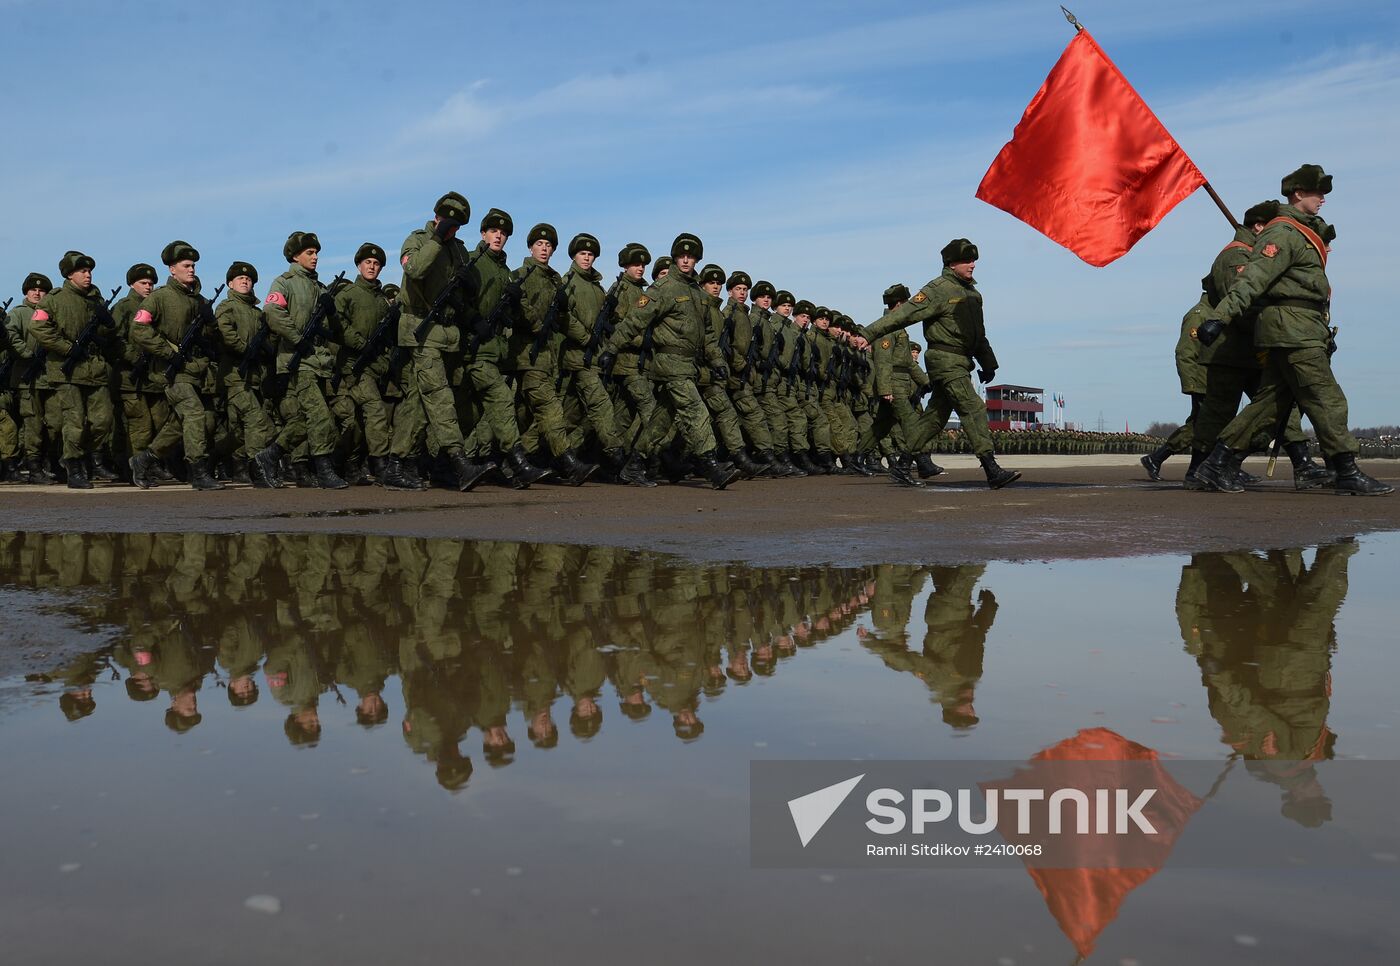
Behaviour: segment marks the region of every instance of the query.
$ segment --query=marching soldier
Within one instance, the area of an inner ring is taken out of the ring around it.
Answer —
[[[601,274],[592,265],[602,249],[597,238],[587,233],[580,233],[571,240],[568,251],[573,263],[563,279],[569,293],[567,318],[561,321],[563,340],[559,364],[566,397],[565,414],[573,426],[580,427],[585,421],[596,437],[613,474],[620,472],[627,457],[617,426],[612,401],[603,385],[600,369],[597,364],[594,331],[608,296],[600,284]],[[575,428],[571,440],[574,449],[583,443],[582,428]],[[596,355],[584,363],[591,347]],[[614,283],[614,295],[621,287],[620,280]]]
[[[339,413],[341,425],[355,426],[354,435],[359,438],[349,458],[350,463],[358,467],[361,444],[374,480],[382,483],[391,442],[389,414],[381,384],[389,379],[388,357],[382,354],[355,376],[354,365],[390,307],[378,277],[387,261],[386,251],[374,243],[364,242],[355,253],[357,276],[353,283],[342,288],[334,297],[336,340],[342,348],[337,364],[340,382],[333,408]],[[353,477],[359,473],[347,470]]]
[[[950,242],[941,251],[944,271],[897,309],[890,311],[869,327],[870,338],[876,339],[920,321],[928,353],[924,362],[933,387],[931,404],[920,420],[920,438],[908,441],[914,452],[925,452],[933,436],[943,429],[952,411],[960,415],[962,430],[983,467],[989,488],[998,489],[1020,478],[1020,473],[1002,469],[995,460],[985,404],[972,385],[971,372],[976,365],[982,384],[993,381],[998,363],[985,334],[982,297],[972,276],[979,253],[976,245],[961,237]]]
[[[701,367],[698,372],[697,385],[711,415],[712,427],[727,456],[747,479],[762,473],[765,468],[748,457],[738,415],[726,388],[733,372],[728,370],[729,375],[723,378],[709,368]],[[726,274],[720,266],[711,264],[705,266],[699,273],[700,286],[706,297],[708,328],[728,366],[728,358],[726,353],[731,335],[721,311],[720,292],[726,281]]]
[[[1348,402],[1333,374],[1330,359],[1335,344],[1328,326],[1331,289],[1326,273],[1330,227],[1318,215],[1334,180],[1319,165],[1305,164],[1282,179],[1281,192],[1288,201],[1258,237],[1247,264],[1209,319],[1199,326],[1198,340],[1209,347],[1228,325],[1255,310],[1254,345],[1267,353],[1266,369],[1257,395],[1222,431],[1214,449],[1197,471],[1197,478],[1220,492],[1241,492],[1237,474],[1251,441],[1259,431],[1285,424],[1295,403],[1312,422],[1324,456],[1335,475],[1334,489],[1354,495],[1385,495],[1394,489],[1362,473],[1355,463],[1359,445],[1348,429]]]
[[[753,385],[755,361],[762,344],[757,341],[753,322],[746,303],[753,282],[746,272],[736,271],[724,282],[729,298],[722,311],[727,350],[726,360],[731,371],[726,388],[739,418],[744,435],[756,454],[760,472],[771,473],[774,464],[773,442],[762,407],[754,393]]]
[[[206,389],[209,365],[205,347],[212,333],[203,332],[187,352],[180,352],[191,327],[205,325],[200,316],[208,310],[196,272],[199,252],[186,242],[178,239],[164,247],[160,258],[171,274],[165,284],[151,293],[134,315],[131,336],[137,347],[153,359],[148,378],[163,389],[172,414],[148,448],[134,453],[130,462],[134,485],[145,489],[157,482],[154,466],[183,439],[191,487],[201,490],[217,490],[225,488],[212,476],[208,443],[213,431],[213,416]],[[177,363],[172,382],[165,377],[171,362]]]
[[[269,328],[278,337],[277,376],[285,386],[283,408],[304,428],[306,451],[313,467],[315,486],[340,490],[350,485],[336,473],[331,460],[338,443],[337,421],[326,398],[327,386],[335,361],[335,350],[327,337],[329,305],[318,311],[318,303],[328,295],[316,272],[321,247],[317,235],[297,230],[289,236],[282,250],[290,268],[272,282],[263,308]],[[318,316],[319,333],[307,332],[314,317]],[[303,448],[298,444],[294,460]]]
[[[62,457],[69,488],[91,489],[86,466],[90,459],[95,480],[113,481],[118,477],[108,464],[106,454],[113,432],[113,410],[109,387],[111,372],[104,350],[113,333],[103,329],[87,347],[77,344],[81,333],[99,312],[107,312],[99,289],[91,283],[95,260],[79,251],[68,251],[59,264],[65,284],[38,303],[29,324],[47,356],[47,377],[62,410]]]
[[[24,452],[27,481],[32,484],[50,484],[57,481],[46,465],[45,436],[51,441],[60,436],[62,424],[59,407],[55,404],[51,405],[52,393],[47,379],[46,366],[35,358],[37,353],[43,351],[32,329],[32,318],[39,304],[53,289],[52,282],[41,273],[29,273],[22,284],[23,302],[8,312],[5,321],[6,334],[14,361],[9,386],[17,392],[22,448]]]
[[[267,330],[268,325],[254,290],[258,277],[256,268],[248,262],[237,261],[230,266],[226,274],[228,294],[214,313],[220,351],[218,355],[220,380],[224,392],[230,429],[241,439],[243,452],[254,470],[254,483],[278,489],[285,484],[280,474],[282,453],[276,442],[277,430],[258,397],[258,390],[263,386],[271,355],[266,332],[261,342],[262,358],[249,358],[249,366],[243,365],[260,330]]]

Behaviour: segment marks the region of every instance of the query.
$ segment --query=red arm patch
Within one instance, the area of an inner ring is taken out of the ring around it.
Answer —
[[[268,294],[265,300],[265,304],[278,306],[284,309],[288,307],[288,301],[283,293],[274,291]]]
[[[38,322],[47,321],[50,317],[47,312],[41,309],[36,309],[30,321]]]
[[[410,259],[410,255],[406,253],[401,256],[401,266],[406,266]]]
[[[152,313],[145,309],[139,309],[136,313],[133,320],[135,324],[148,325],[152,324],[154,320]]]

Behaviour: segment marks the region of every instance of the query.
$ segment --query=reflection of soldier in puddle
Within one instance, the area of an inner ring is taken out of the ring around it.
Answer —
[[[292,634],[280,639],[269,648],[264,672],[270,691],[276,700],[290,709],[284,723],[284,733],[293,746],[313,746],[318,743],[322,730],[319,714],[319,696],[333,684],[326,669],[331,663],[321,651],[321,643]]]
[[[1197,554],[1184,569],[1176,603],[1185,648],[1196,657],[1207,692],[1210,713],[1222,729],[1222,741],[1244,758],[1251,775],[1282,788],[1282,814],[1304,826],[1316,827],[1331,819],[1331,804],[1317,778],[1313,762],[1332,759],[1336,738],[1327,725],[1331,694],[1330,657],[1336,646],[1335,618],[1346,594],[1348,560],[1358,549],[1353,541],[1318,548],[1312,567],[1306,566],[1302,550]]]
[[[405,741],[411,749],[434,763],[437,782],[448,791],[457,791],[466,785],[473,771],[472,760],[461,752],[460,745],[472,723],[472,717],[479,699],[478,681],[474,669],[460,661],[453,660],[420,668],[404,674],[401,679],[405,710],[402,728]]]
[[[907,567],[878,568],[871,608],[875,632],[857,631],[862,643],[892,669],[913,674],[928,686],[932,699],[941,706],[943,721],[959,731],[971,729],[979,720],[974,707],[975,689],[982,675],[986,639],[999,608],[992,592],[984,587],[973,600],[973,591],[985,571],[985,564],[926,568],[934,584],[924,612],[925,631],[922,652],[908,649],[907,621],[912,607],[912,598],[922,586],[922,575]]]

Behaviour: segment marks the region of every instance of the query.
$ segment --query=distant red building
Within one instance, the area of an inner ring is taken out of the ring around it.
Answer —
[[[994,430],[1037,429],[1041,424],[1041,417],[1044,411],[1042,388],[1003,384],[986,387],[986,403],[990,428]]]

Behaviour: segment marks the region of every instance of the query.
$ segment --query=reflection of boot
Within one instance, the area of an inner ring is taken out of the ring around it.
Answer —
[[[189,462],[189,485],[196,490],[221,490],[225,488],[223,484],[213,477],[210,467],[210,458],[206,456]]]
[[[1385,495],[1393,492],[1393,487],[1368,476],[1357,467],[1355,454],[1343,453],[1332,457],[1331,461],[1336,471],[1336,481],[1334,485],[1337,491],[1354,495]]]
[[[1019,472],[1004,469],[999,466],[993,454],[989,453],[978,457],[985,472],[989,489],[999,489],[1019,479],[1021,475]]]
[[[1140,463],[1148,473],[1150,480],[1161,482],[1161,468],[1165,461],[1172,454],[1169,446],[1164,444],[1141,458]]]
[[[1336,475],[1312,459],[1306,442],[1299,441],[1287,444],[1283,447],[1292,464],[1295,489],[1302,490],[1318,487],[1335,485]]]
[[[1239,468],[1245,456],[1245,452],[1231,449],[1222,442],[1218,442],[1209,456],[1196,470],[1196,477],[1205,489],[1228,493],[1241,493],[1244,488],[1237,478]]]
[[[87,477],[82,458],[64,460],[63,465],[67,475],[67,487],[74,489],[92,489],[93,485]]]

